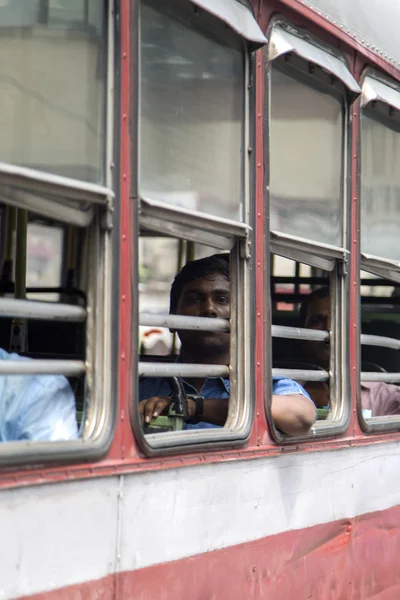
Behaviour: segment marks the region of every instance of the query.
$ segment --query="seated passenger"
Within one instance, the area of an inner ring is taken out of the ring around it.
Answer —
[[[370,410],[373,416],[380,416],[400,414],[400,386],[381,382],[361,382],[361,403],[363,409]],[[312,329],[325,330],[330,330],[331,310],[329,287],[315,289],[303,302],[300,310],[301,326]],[[307,360],[325,369],[329,369],[329,362],[330,350],[329,343],[324,342],[306,341],[304,345],[304,350]],[[329,406],[329,387],[327,382],[311,382],[303,384],[318,408]]]
[[[6,442],[26,440],[39,441],[60,441],[74,439],[78,437],[75,402],[74,395],[66,378],[59,375],[41,375],[0,375],[0,442]],[[31,360],[14,353],[9,353],[0,348],[0,360]]]
[[[187,263],[173,281],[170,294],[170,314],[229,319],[230,312],[229,254],[220,254]],[[271,410],[276,427],[283,432],[289,434],[299,434],[307,432],[314,423],[316,416],[315,406],[300,385],[289,379],[274,378]],[[190,418],[186,424],[186,429],[224,426],[227,417],[230,389],[229,379],[212,377],[181,380],[188,394],[200,394],[204,398],[203,402],[188,401]],[[182,346],[179,360],[186,363],[195,363],[229,365],[230,352],[230,332],[188,331],[178,331]],[[139,411],[147,423],[165,411],[171,402],[171,389],[167,378],[141,378],[139,385],[140,400]],[[202,414],[198,413],[203,403]]]

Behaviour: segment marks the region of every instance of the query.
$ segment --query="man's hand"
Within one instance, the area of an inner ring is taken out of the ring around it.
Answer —
[[[140,416],[144,416],[144,423],[150,423],[153,418],[157,418],[159,416],[164,412],[167,413],[170,405],[172,401],[172,397],[152,397],[144,400],[139,403],[139,412]]]
[[[139,412],[140,416],[144,416],[144,423],[150,423],[153,418],[156,418],[162,414],[167,414],[169,407],[173,400],[173,397],[152,397],[144,400],[139,403]],[[196,405],[194,401],[188,398],[188,417],[189,419],[193,417],[195,413],[196,409]]]

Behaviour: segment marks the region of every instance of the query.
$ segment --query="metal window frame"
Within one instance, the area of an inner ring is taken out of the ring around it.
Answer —
[[[273,422],[271,413],[272,381],[269,381],[266,402],[267,418],[274,441],[282,445],[313,439],[317,437],[338,435],[345,432],[349,424],[351,411],[349,378],[344,376],[348,367],[349,345],[349,316],[348,295],[349,283],[347,275],[347,268],[350,244],[350,188],[348,178],[351,171],[351,115],[350,104],[361,91],[348,69],[348,77],[343,77],[343,71],[337,72],[338,60],[345,70],[347,64],[338,57],[342,56],[316,38],[297,29],[284,18],[277,16],[271,20],[267,33],[270,43],[264,54],[264,60],[266,65],[264,86],[265,92],[267,121],[265,127],[264,156],[269,157],[269,124],[271,81],[270,73],[274,59],[291,51],[307,62],[313,62],[338,78],[345,87],[345,92],[342,96],[343,108],[343,150],[341,180],[341,192],[343,212],[343,247],[331,246],[270,230],[266,245],[266,256],[275,253],[290,259],[323,269],[330,273],[330,291],[333,325],[329,375],[331,402],[330,418],[325,421],[317,421],[307,434],[298,436],[287,436],[278,431]],[[275,47],[271,61],[270,47],[277,27],[279,32],[286,31],[290,36],[281,36],[286,46],[280,53]],[[267,362],[267,372],[274,372],[271,359],[272,349],[270,334]],[[269,210],[270,196],[269,181],[266,187],[266,205]],[[268,272],[266,287],[266,297],[270,297],[270,286]],[[328,61],[321,61],[321,52],[325,53]],[[301,374],[288,369],[285,374]],[[271,323],[267,323],[267,331],[271,331]],[[301,79],[307,79],[301,71]],[[321,372],[317,373],[314,377],[321,377]],[[316,53],[310,52],[313,45]],[[350,88],[346,87],[346,82],[350,84]],[[336,66],[336,73],[332,66]]]
[[[358,354],[358,361],[359,367],[357,371],[357,410],[359,423],[363,431],[368,434],[376,434],[400,431],[400,415],[386,416],[377,416],[366,419],[363,414],[361,399],[361,389],[363,381],[395,383],[400,381],[400,373],[369,373],[361,371],[361,345],[375,345],[395,349],[400,349],[400,340],[378,336],[360,334]],[[360,84],[362,88],[362,94],[360,102],[359,125],[360,134],[359,138],[358,151],[362,153],[362,110],[368,110],[368,116],[372,117],[370,106],[371,102],[380,102],[398,111],[400,110],[400,87],[398,83],[374,69],[366,68],[361,76]],[[360,251],[359,264],[360,269],[392,281],[400,284],[400,262],[369,254]],[[359,190],[358,219],[361,228],[361,205],[362,201],[361,190],[361,182],[362,174],[360,170],[358,185]],[[360,284],[358,288],[359,298],[359,305],[361,298]],[[398,120],[394,120],[396,124],[398,127]],[[360,332],[361,330],[361,315],[360,317]],[[382,127],[387,126],[382,122]],[[390,120],[390,116],[386,120]]]
[[[138,225],[146,230],[153,230],[182,239],[186,239],[230,251],[231,287],[238,289],[231,299],[231,317],[230,321],[231,343],[229,372],[231,389],[227,421],[224,427],[214,429],[186,430],[182,432],[143,434],[138,411],[138,401],[131,407],[130,418],[135,437],[142,451],[148,456],[174,454],[182,450],[211,449],[236,446],[246,443],[250,435],[254,414],[254,393],[252,343],[254,332],[254,299],[250,295],[251,273],[250,264],[252,260],[251,254],[252,230],[250,224],[253,220],[252,197],[254,193],[251,177],[254,160],[253,153],[244,151],[243,156],[243,205],[244,222],[228,220],[146,199],[140,197],[138,176],[134,180],[132,195],[136,202],[136,217]],[[255,102],[251,72],[254,68],[254,60],[247,47],[243,46],[244,73],[243,90],[244,102],[243,147],[248,150],[252,135],[250,114],[254,114]],[[133,370],[135,397],[138,398],[138,376],[141,369],[135,357]],[[133,20],[135,27],[134,36],[138,43],[139,20],[136,13]],[[137,329],[140,317],[135,313],[133,336],[137,335]],[[139,107],[135,106],[135,113],[138,120]],[[132,50],[138,55],[139,46]],[[135,74],[138,82],[139,66]],[[136,160],[139,152],[136,146],[135,150]]]
[[[116,401],[111,392],[115,384],[115,377],[111,374],[112,350],[111,304],[113,287],[111,279],[116,277],[116,270],[112,268],[112,246],[114,242],[110,222],[101,215],[100,211],[105,212],[113,197],[114,145],[114,67],[116,20],[113,2],[108,1],[107,6],[107,103],[106,126],[106,186],[98,186],[2,163],[0,167],[0,180],[7,181],[7,185],[24,185],[30,192],[29,185],[37,193],[60,194],[64,197],[93,204],[93,219],[80,225],[87,227],[88,235],[91,239],[88,245],[88,257],[96,267],[93,271],[97,275],[89,281],[90,295],[93,299],[86,312],[78,307],[55,305],[51,308],[44,302],[36,302],[25,300],[0,299],[1,314],[17,314],[30,318],[43,318],[43,311],[49,309],[51,319],[74,321],[80,321],[87,316],[87,354],[86,361],[51,360],[7,361],[0,363],[2,374],[11,372],[21,374],[48,373],[74,375],[86,371],[91,397],[87,419],[79,439],[59,442],[24,441],[0,444],[0,467],[60,463],[68,463],[99,459],[105,455],[112,441],[116,417]],[[52,218],[78,225],[73,219],[66,219],[60,207],[54,201]],[[50,216],[37,208],[29,202],[24,208]]]

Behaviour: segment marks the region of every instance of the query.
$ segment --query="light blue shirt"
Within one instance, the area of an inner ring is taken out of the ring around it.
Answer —
[[[0,442],[27,440],[46,441],[58,441],[74,439],[78,437],[75,401],[74,395],[66,378],[60,375],[0,375]],[[9,353],[0,348],[0,360],[31,360],[14,353]]]
[[[158,377],[153,378],[148,377],[139,379],[139,397],[140,401],[156,396],[170,396],[172,392],[168,378]],[[200,394],[206,398],[218,398],[225,399],[229,398],[230,392],[230,384],[229,379],[218,377],[216,378],[207,378],[201,390]],[[308,394],[301,385],[290,379],[273,377],[273,395],[284,395],[299,394],[306,397],[314,404]],[[185,424],[185,429],[191,429],[214,428],[220,426],[204,422],[196,424]],[[181,379],[185,392],[191,394],[198,394],[195,388],[183,379]]]

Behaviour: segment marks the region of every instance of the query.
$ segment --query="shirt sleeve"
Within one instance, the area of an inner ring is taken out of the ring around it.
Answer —
[[[33,377],[26,377],[26,381],[18,396],[14,409],[19,410],[18,429],[18,440],[49,441],[64,441],[78,438],[78,430],[76,418],[76,408],[74,395],[67,379],[62,376],[41,375]]]
[[[314,403],[309,395],[306,391],[300,384],[293,380],[286,378],[278,379],[273,379],[273,395],[287,395],[298,394],[303,396],[310,400],[315,407]]]

